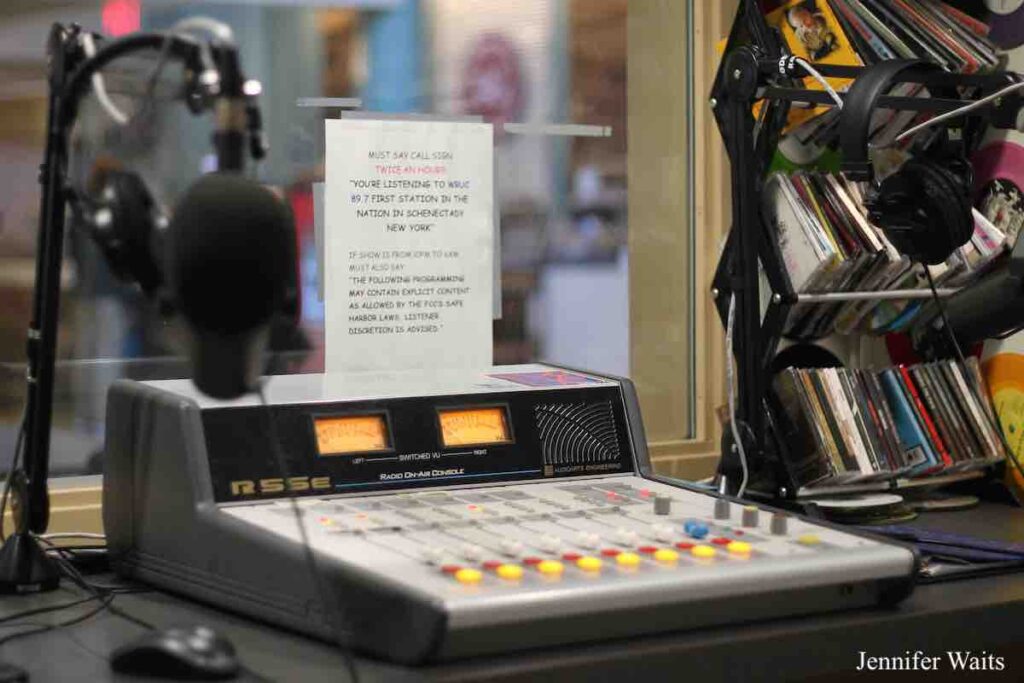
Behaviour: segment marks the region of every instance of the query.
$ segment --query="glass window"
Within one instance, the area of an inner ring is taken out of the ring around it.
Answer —
[[[723,215],[719,198],[703,197],[723,171],[702,103],[713,71],[713,41],[724,32],[732,3],[603,0],[382,0],[178,3],[161,0],[97,0],[56,7],[17,0],[0,10],[0,362],[0,452],[8,454],[24,395],[24,341],[30,306],[38,202],[37,168],[43,154],[46,28],[52,21],[73,21],[114,34],[136,30],[164,30],[197,13],[228,23],[241,47],[243,69],[263,84],[262,111],[272,151],[253,173],[285,195],[296,216],[303,292],[300,335],[274,337],[274,372],[317,372],[323,368],[323,315],[314,238],[313,184],[324,180],[323,120],[339,116],[338,102],[310,102],[308,98],[352,98],[367,112],[481,117],[496,126],[496,197],[500,212],[501,316],[495,320],[495,364],[546,361],[635,377],[640,391],[655,452],[675,472],[717,449],[713,408],[720,392],[708,390],[721,374],[720,335],[706,296]],[[53,449],[53,474],[99,473],[106,389],[117,378],[187,377],[187,363],[157,305],[111,275],[101,254],[82,231],[69,230],[65,261]],[[126,136],[91,95],[77,129],[73,172],[83,179],[107,158],[139,171],[162,203],[170,207],[192,179],[211,168],[210,119],[190,117],[177,94],[175,67],[163,68],[153,92],[146,89],[161,59],[155,54],[111,67],[106,82],[115,103],[132,113],[151,97],[150,126]]]

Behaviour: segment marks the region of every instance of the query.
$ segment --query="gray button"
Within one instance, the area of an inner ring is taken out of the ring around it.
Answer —
[[[788,532],[788,514],[777,512],[772,515],[770,523],[770,532],[774,535],[786,535]]]
[[[671,507],[672,499],[668,496],[656,496],[654,500],[654,513],[657,515],[669,515],[671,511]]]
[[[754,506],[744,506],[742,513],[742,526],[747,527],[757,527],[759,520],[759,510]]]
[[[714,518],[720,520],[725,519],[729,519],[731,515],[731,503],[727,500],[723,498],[716,498],[714,506]]]

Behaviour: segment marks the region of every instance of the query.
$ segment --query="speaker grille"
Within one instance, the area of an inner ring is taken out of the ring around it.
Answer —
[[[612,407],[609,401],[592,403],[580,402],[576,403],[542,404],[534,407],[542,448],[544,465],[590,464],[618,460],[620,454]]]

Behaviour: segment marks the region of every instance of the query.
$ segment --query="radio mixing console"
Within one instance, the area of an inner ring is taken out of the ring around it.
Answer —
[[[909,549],[730,499],[653,474],[635,395],[628,380],[536,365],[493,368],[486,373],[420,372],[348,376],[298,375],[268,378],[263,406],[254,396],[223,403],[201,396],[188,381],[118,382],[109,396],[104,506],[109,549],[117,571],[190,596],[396,661],[417,662],[892,602],[909,594],[917,559]],[[298,526],[301,518],[315,561],[315,577]]]

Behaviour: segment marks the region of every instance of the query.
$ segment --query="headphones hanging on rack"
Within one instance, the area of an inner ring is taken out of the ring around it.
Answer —
[[[945,131],[942,140],[903,164],[898,170],[878,183],[874,182],[874,172],[869,156],[871,121],[879,100],[898,81],[914,81],[927,73],[942,71],[938,65],[920,60],[886,60],[865,68],[850,87],[840,117],[840,145],[843,156],[842,171],[852,180],[871,183],[866,200],[869,218],[879,226],[897,249],[914,260],[931,265],[941,263],[970,239],[974,226],[970,199],[973,180],[971,166],[963,154],[952,149]]]

